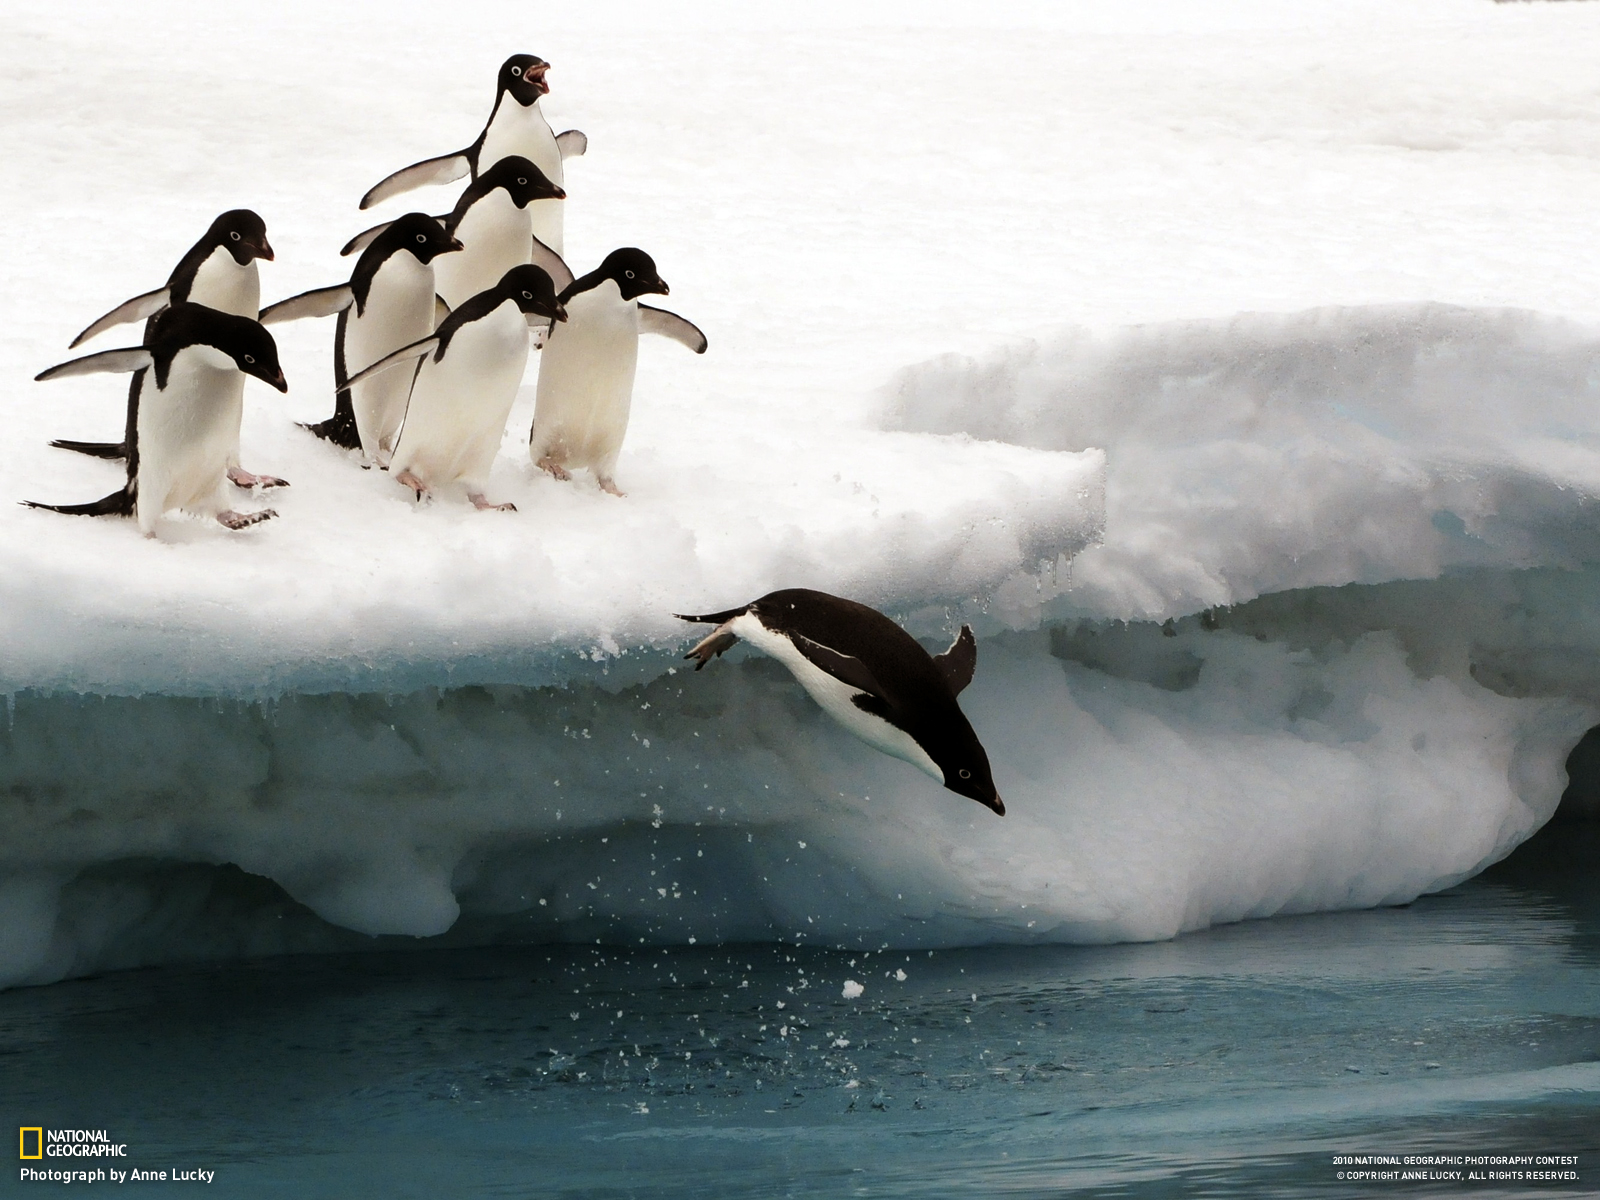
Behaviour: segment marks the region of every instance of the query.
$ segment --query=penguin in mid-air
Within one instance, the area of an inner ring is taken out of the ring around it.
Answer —
[[[120,324],[145,319],[147,341],[153,318],[168,306],[186,301],[254,320],[261,300],[257,259],[274,260],[262,218],[252,210],[240,209],[222,213],[176,265],[164,286],[132,298],[93,322],[70,342],[69,350]],[[141,381],[137,374],[130,384],[124,439],[118,443],[85,442],[63,439],[51,442],[52,446],[107,459],[123,459],[133,438],[137,419],[136,405]],[[240,466],[238,428],[234,430],[228,464],[229,480],[242,488],[286,486],[286,481],[274,476],[253,474]]]
[[[335,412],[329,419],[304,427],[343,448],[360,450],[380,464],[387,464],[405,412],[412,377],[405,372],[383,372],[352,387],[349,378],[391,352],[425,337],[435,330],[437,301],[434,260],[438,255],[460,251],[463,246],[432,217],[411,212],[391,223],[363,252],[348,283],[305,292],[267,307],[258,316],[263,325],[337,314],[334,351]]]
[[[393,368],[413,377],[407,409],[390,465],[391,476],[422,498],[437,489],[460,481],[477,509],[515,510],[513,503],[493,504],[483,494],[527,363],[530,327],[567,319],[549,275],[541,268],[525,264],[509,270],[495,287],[479,293],[454,309],[433,334],[392,353],[350,378],[352,386]],[[413,371],[401,366],[422,359]]]
[[[435,271],[438,296],[452,309],[472,296],[496,286],[507,270],[531,261],[537,246],[543,254],[550,254],[532,235],[529,212],[535,202],[546,198],[558,203],[566,195],[558,185],[552,183],[535,164],[518,155],[503,159],[477,177],[461,195],[451,213],[438,218],[447,233],[461,242],[462,251],[440,262]],[[341,251],[341,256],[365,250],[389,227],[387,222],[357,234]]]
[[[673,313],[637,302],[640,295],[670,293],[649,254],[633,247],[612,251],[594,271],[575,279],[561,260],[536,245],[534,261],[553,273],[568,315],[566,324],[551,329],[542,353],[537,389],[536,410],[530,437],[530,455],[535,465],[560,479],[570,479],[570,468],[589,467],[602,490],[621,497],[613,475],[629,419],[640,333],[654,333],[677,340],[698,354],[707,350],[707,339],[696,326]]]
[[[718,625],[684,657],[697,659],[697,671],[741,638],[781,662],[824,710],[858,738],[877,749],[919,767],[950,790],[974,800],[1002,816],[1006,811],[993,783],[988,757],[956,700],[976,669],[976,644],[969,626],[964,626],[949,650],[934,657],[888,617],[859,603],[809,589],[789,589],[770,593],[744,606],[715,614],[679,616],[688,621]]]
[[[25,504],[72,515],[133,515],[144,535],[154,537],[159,517],[174,508],[214,518],[231,530],[243,528],[277,515],[271,509],[243,514],[228,507],[228,458],[236,439],[245,375],[253,375],[281,391],[287,391],[273,336],[254,320],[183,301],[158,312],[144,346],[99,352],[52,367],[36,376],[37,381],[102,372],[135,372],[136,423],[126,449],[127,479],[124,487],[100,500],[78,505]]]
[[[363,211],[391,197],[425,185],[450,183],[470,174],[474,181],[505,157],[516,155],[532,161],[559,189],[564,184],[563,159],[584,155],[588,138],[576,129],[555,135],[539,107],[539,99],[550,91],[545,76],[551,64],[531,54],[516,54],[507,59],[499,70],[496,99],[487,124],[474,143],[464,150],[415,163],[388,176],[364,195],[359,205]],[[533,234],[559,254],[563,252],[563,209],[559,204],[536,203],[531,214]]]

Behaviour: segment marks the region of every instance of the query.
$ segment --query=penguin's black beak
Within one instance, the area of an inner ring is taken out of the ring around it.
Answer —
[[[1001,798],[996,793],[989,800],[979,801],[992,810],[996,815],[1003,816],[1006,814],[1005,806]]]
[[[275,255],[270,245],[264,236],[255,243],[253,248],[256,257],[269,261],[275,261]]]
[[[460,251],[464,249],[463,243],[458,239],[454,237],[450,237],[445,251],[442,252]]]
[[[287,383],[281,368],[278,368],[271,377],[262,376],[263,380],[281,392],[286,393],[288,389]]]
[[[654,282],[655,294],[666,295],[670,295],[670,290],[667,284],[658,277]]]
[[[545,75],[549,68],[549,64],[545,63],[528,67],[523,78],[537,89],[540,95],[548,94],[550,89]]]
[[[551,314],[555,320],[565,322],[568,318],[567,312],[563,305],[557,300],[553,306],[553,313]]]

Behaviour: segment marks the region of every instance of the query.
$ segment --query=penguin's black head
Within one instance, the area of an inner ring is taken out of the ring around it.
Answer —
[[[428,265],[437,255],[462,250],[462,243],[447,232],[437,219],[419,212],[412,212],[404,215],[392,223],[382,236],[393,240],[394,248],[409,251],[421,264]]]
[[[636,248],[629,247],[614,250],[602,261],[597,274],[615,281],[624,300],[631,300],[646,294],[669,295],[668,285],[658,276],[655,264],[648,254]]]
[[[944,784],[947,789],[978,802],[999,815],[1005,815],[1005,807],[994,784],[987,755],[968,723],[961,717],[959,727],[941,731],[944,735],[936,744],[924,746],[944,774]]]
[[[502,278],[498,286],[502,293],[512,299],[529,318],[546,318],[564,322],[567,318],[566,310],[557,297],[552,279],[545,270],[535,265],[525,264],[511,269]]]
[[[529,54],[517,54],[507,59],[500,69],[498,83],[500,92],[509,92],[520,105],[528,107],[550,91],[544,76],[551,65],[537,56]]]
[[[280,365],[275,341],[270,333],[256,321],[240,317],[239,323],[230,333],[229,344],[218,347],[232,356],[241,371],[260,379],[282,392],[288,392],[287,383]]]
[[[226,247],[239,265],[243,266],[258,258],[273,262],[274,254],[266,236],[265,224],[262,218],[252,210],[240,209],[227,211],[216,218],[208,231],[208,239],[214,244]]]
[[[166,366],[180,349],[198,345],[209,346],[232,358],[239,370],[262,380],[282,392],[287,392],[287,384],[280,365],[276,344],[271,334],[255,320],[189,302],[180,302],[158,314],[147,343],[155,359],[158,386],[165,386]]]
[[[485,195],[497,187],[504,187],[520,209],[532,201],[548,199],[564,199],[566,194],[562,188],[554,184],[536,165],[526,158],[514,155],[502,159],[480,177],[478,185],[482,190],[480,194]]]

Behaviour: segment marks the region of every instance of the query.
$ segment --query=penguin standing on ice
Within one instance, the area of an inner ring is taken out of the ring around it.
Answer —
[[[433,334],[386,356],[350,379],[353,386],[382,372],[400,369],[418,359],[405,417],[390,464],[391,476],[422,498],[434,490],[460,481],[477,509],[515,510],[513,503],[491,504],[484,492],[527,361],[530,327],[567,319],[549,275],[541,268],[526,264],[509,270],[495,287],[475,295],[453,310]]]
[[[635,247],[614,250],[595,271],[574,279],[564,263],[535,247],[535,261],[555,273],[568,314],[567,324],[552,329],[543,350],[537,389],[536,410],[530,437],[530,455],[535,465],[560,479],[570,479],[570,468],[589,467],[602,490],[621,497],[613,472],[628,425],[640,332],[665,335],[703,354],[708,342],[699,328],[675,314],[637,302],[640,295],[670,293],[649,255]]]
[[[129,299],[94,322],[72,340],[69,350],[120,324],[146,319],[146,341],[151,333],[153,318],[170,305],[189,302],[254,320],[261,300],[257,259],[274,260],[262,218],[250,209],[222,212],[176,265],[165,286]],[[130,384],[124,439],[118,443],[85,442],[62,439],[51,442],[52,446],[107,459],[124,459],[135,434],[141,377],[136,374]],[[228,479],[242,488],[286,486],[285,479],[252,473],[240,467],[238,426],[234,427],[228,462]]]
[[[496,100],[487,123],[475,142],[464,150],[415,163],[386,177],[363,196],[359,206],[364,211],[389,198],[421,186],[450,183],[470,174],[474,181],[505,157],[515,155],[531,160],[558,189],[564,185],[563,159],[584,155],[588,138],[576,129],[555,135],[539,107],[539,99],[550,91],[545,77],[551,65],[534,55],[520,54],[509,57],[499,70]],[[541,201],[532,206],[532,233],[558,254],[563,253],[563,208]]]
[[[287,390],[273,337],[254,320],[191,303],[178,303],[155,315],[146,346],[104,351],[52,367],[35,377],[38,381],[101,372],[135,372],[135,424],[126,449],[127,481],[124,487],[98,501],[77,505],[25,504],[72,515],[133,515],[145,536],[154,536],[158,519],[173,508],[215,518],[229,529],[240,529],[276,515],[271,509],[246,514],[231,510],[227,499],[228,459],[236,438],[245,374],[253,375],[281,391]]]
[[[399,371],[381,373],[352,386],[349,378],[391,352],[427,336],[435,329],[436,302],[435,257],[461,250],[463,245],[430,216],[410,212],[389,225],[363,252],[348,283],[301,293],[260,311],[262,325],[337,314],[334,351],[336,410],[330,418],[304,428],[346,449],[358,449],[381,464],[387,464],[405,412],[412,376]]]
[[[507,270],[531,261],[536,248],[544,249],[532,236],[530,210],[536,201],[547,199],[558,203],[566,194],[531,162],[519,156],[506,157],[483,173],[464,191],[451,213],[439,219],[447,233],[461,242],[463,251],[441,261],[435,271],[438,294],[449,308],[454,308],[470,297],[496,286]],[[389,228],[388,222],[359,233],[340,251],[342,256],[366,249]]]
[[[964,626],[950,649],[931,657],[918,642],[883,614],[858,603],[806,588],[772,592],[740,608],[707,615],[679,616],[684,620],[718,625],[684,657],[697,659],[697,671],[741,638],[784,664],[816,702],[851,733],[874,748],[915,765],[953,791],[1004,815],[1005,809],[993,783],[988,757],[956,700],[976,669],[976,644],[969,627]]]

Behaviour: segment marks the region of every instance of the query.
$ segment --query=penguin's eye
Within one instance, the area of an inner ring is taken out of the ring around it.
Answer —
[[[246,353],[243,357],[245,363],[252,365],[255,363],[254,357]]]
[[[966,780],[971,778],[971,772],[966,769],[959,769],[958,774],[961,779]]]
[[[635,274],[632,270],[628,270],[624,272],[627,279],[635,279]]]
[[[522,73],[521,67],[513,66],[511,69],[511,74],[516,77],[520,77]]]
[[[241,236],[238,231],[230,231],[229,236],[232,241],[239,241]]]
[[[531,292],[523,291],[521,296],[526,299],[532,299]]]
[[[524,186],[528,183],[526,178],[518,178],[517,182],[519,186]]]
[[[425,244],[427,241],[427,235],[422,233],[416,234],[416,240],[418,244]]]

